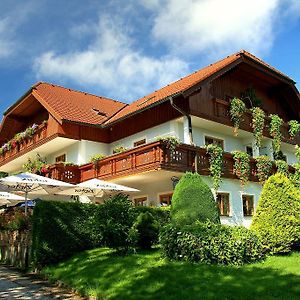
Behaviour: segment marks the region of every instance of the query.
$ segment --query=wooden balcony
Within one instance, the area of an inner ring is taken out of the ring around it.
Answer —
[[[80,174],[79,167],[76,165],[66,165],[62,163],[58,163],[51,165],[49,168],[49,172],[46,177],[48,177],[66,182],[73,184],[76,184],[80,182]]]
[[[30,151],[41,144],[46,140],[47,136],[47,124],[41,124],[35,131],[32,137],[28,137],[24,139],[15,145],[12,145],[11,149],[6,151],[0,155],[0,165],[2,165],[9,161],[10,161]]]
[[[232,126],[232,123],[230,119],[229,108],[229,104],[228,102],[221,99],[215,99],[214,102],[214,121],[216,121],[222,123],[226,125]],[[296,144],[300,144],[300,136],[298,135],[293,139],[292,140],[289,134],[289,127],[287,123],[284,123],[281,128],[282,137],[282,141],[286,143]],[[243,116],[243,121],[240,125],[240,129],[251,132],[253,131],[251,125],[252,127],[252,115],[249,109]],[[270,138],[271,137],[269,133],[270,122],[271,118],[267,117],[265,119],[265,126],[264,130],[263,135]]]
[[[198,172],[203,175],[210,175],[209,166],[209,156],[203,148],[183,144],[177,147],[176,151],[172,151],[160,142],[153,142],[118,154],[112,155],[101,160],[96,164],[91,163],[81,166],[65,166],[61,164],[52,166],[50,174],[52,178],[61,180],[72,183],[76,183],[88,180],[94,178],[109,180],[120,177],[138,174],[143,172],[159,170],[174,171],[179,172],[194,171],[195,167],[195,155],[197,151]],[[223,173],[222,177],[234,179],[238,179],[233,170],[234,163],[233,156],[229,153],[224,153],[223,158]],[[253,158],[250,162],[251,168],[250,181],[257,182],[256,169],[256,164]],[[275,173],[276,169],[274,165],[273,172]]]

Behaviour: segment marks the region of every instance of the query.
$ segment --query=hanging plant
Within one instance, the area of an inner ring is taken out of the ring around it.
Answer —
[[[170,150],[172,156],[174,154],[177,147],[180,143],[180,141],[177,137],[173,136],[165,136],[163,137],[157,137],[156,140],[162,142],[165,146],[166,148]]]
[[[277,160],[276,159],[275,164],[277,168],[277,172],[286,175],[284,176],[288,176],[289,170],[287,162],[283,160]]]
[[[234,126],[234,133],[236,136],[241,122],[243,120],[242,117],[246,110],[246,106],[244,102],[241,99],[237,98],[233,98],[230,103],[230,116]]]
[[[234,161],[234,172],[240,180],[241,184],[242,187],[246,185],[246,184],[249,180],[250,172],[250,158],[248,154],[244,152],[240,151],[233,151],[232,153]]]
[[[221,181],[222,170],[223,166],[223,149],[217,145],[213,144],[210,144],[206,146],[207,153],[211,156],[209,157],[210,169],[210,173],[213,179],[213,187],[216,192],[219,189]]]
[[[256,146],[259,147],[261,146],[261,142],[263,134],[264,125],[265,121],[265,115],[264,111],[260,108],[259,107],[255,107],[251,109],[252,115],[252,123],[253,133],[255,141]]]
[[[271,118],[269,131],[271,136],[273,137],[273,143],[272,141],[273,149],[274,153],[278,153],[280,151],[281,145],[281,141],[282,137],[281,130],[280,130],[283,123],[283,121],[279,116],[275,114],[271,114],[270,117]]]
[[[300,132],[300,124],[299,122],[295,120],[292,120],[288,122],[289,128],[289,134],[292,139]]]
[[[271,160],[268,156],[260,156],[256,158],[257,176],[259,180],[259,182],[263,184],[269,177],[271,174],[271,172],[273,164]]]

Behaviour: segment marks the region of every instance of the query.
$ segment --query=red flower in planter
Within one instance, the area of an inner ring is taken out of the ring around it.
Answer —
[[[47,174],[49,171],[47,167],[42,167],[41,170],[42,175],[43,174]]]
[[[17,143],[18,144],[16,140],[12,140],[11,145],[13,149],[17,147]]]

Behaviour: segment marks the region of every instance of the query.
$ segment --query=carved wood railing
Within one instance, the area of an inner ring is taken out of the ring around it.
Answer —
[[[79,167],[76,165],[66,165],[62,163],[56,163],[58,164],[54,164],[49,167],[49,172],[47,176],[48,177],[66,182],[74,184],[76,184],[80,182],[80,174]]]
[[[121,153],[112,155],[101,160],[95,164],[91,163],[81,166],[65,166],[62,164],[56,164],[50,168],[50,177],[71,183],[75,183],[85,181],[94,178],[109,180],[120,177],[137,174],[149,171],[159,170],[159,169],[171,171],[183,172],[195,170],[195,155],[197,152],[197,167],[199,173],[206,176],[210,175],[209,166],[210,168],[209,157],[204,148],[195,147],[188,145],[182,144],[173,151],[169,149],[161,142],[154,142],[131,149]],[[234,172],[234,161],[233,156],[229,153],[223,153],[223,162],[222,177],[234,179],[238,179]],[[255,159],[251,159],[250,164],[251,170],[250,181],[258,181],[256,174],[257,172]],[[275,165],[272,173],[276,172]],[[291,166],[289,171],[294,172]]]
[[[6,151],[0,155],[0,164],[6,163],[6,161],[10,161],[16,157],[21,155],[29,151],[36,145],[43,141],[47,136],[47,124],[41,124],[36,130],[32,136],[24,139],[20,142],[15,145],[15,148],[13,145],[10,150]]]

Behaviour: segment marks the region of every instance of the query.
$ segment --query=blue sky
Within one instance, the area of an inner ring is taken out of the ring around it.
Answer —
[[[45,81],[128,102],[136,99],[189,73],[241,49],[246,49],[293,78],[296,82],[300,82],[300,0],[254,0],[250,1],[234,0],[96,0],[26,0],[1,0],[0,19],[0,109],[1,113],[27,91],[36,81]]]

